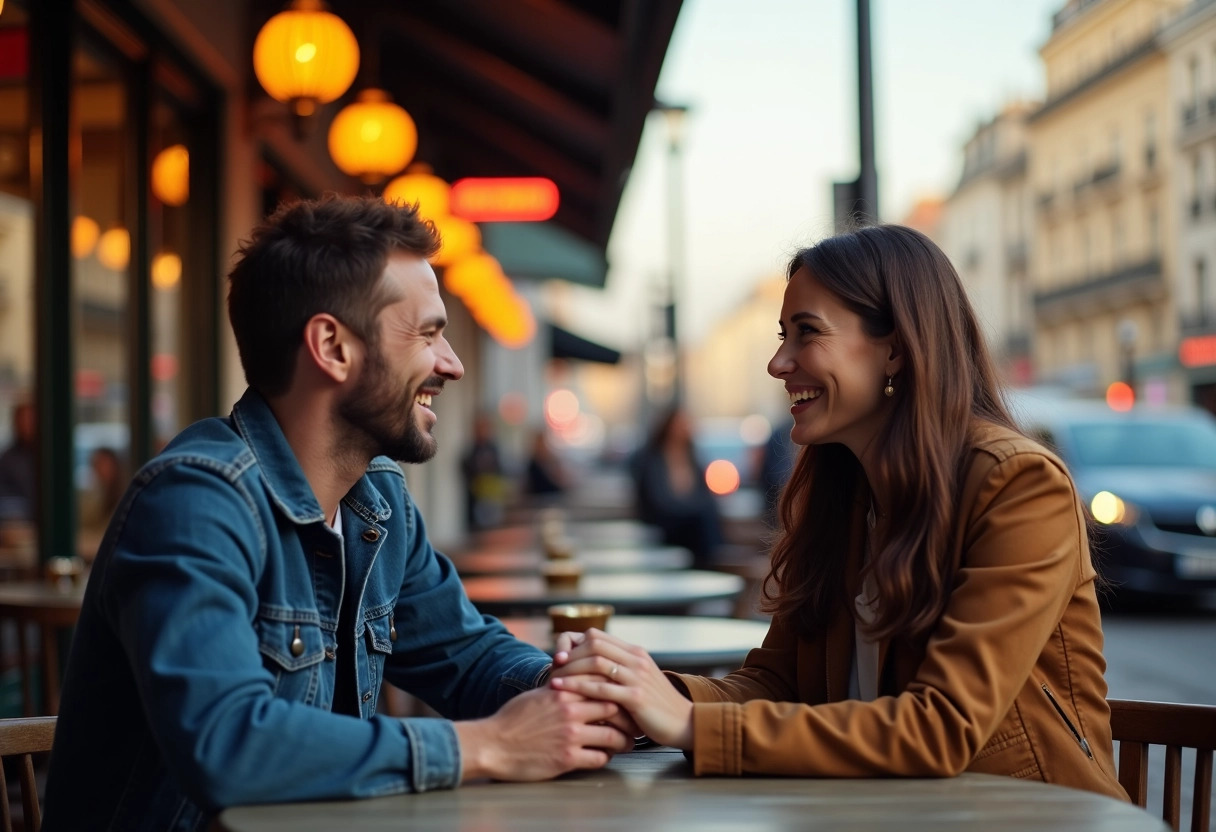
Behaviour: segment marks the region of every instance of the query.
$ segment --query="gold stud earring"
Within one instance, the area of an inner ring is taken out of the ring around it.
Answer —
[[[893,376],[888,376],[886,385],[883,391],[886,397],[891,398],[894,393],[893,380]]]

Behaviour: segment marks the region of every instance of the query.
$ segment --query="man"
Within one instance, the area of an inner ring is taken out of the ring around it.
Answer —
[[[550,665],[547,655],[512,638],[498,621],[480,616],[468,601],[449,562],[432,550],[395,459],[422,463],[435,453],[433,400],[464,371],[444,336],[445,311],[428,258],[438,247],[431,228],[411,210],[369,198],[329,198],[282,208],[242,248],[230,278],[229,313],[249,388],[227,419],[208,419],[187,429],[136,475],[107,532],[90,579],[67,670],[47,789],[45,829],[203,829],[217,810],[233,804],[368,796],[451,787],[479,777],[529,781],[602,764],[632,741],[608,720],[627,727],[616,707],[544,688]],[[375,714],[382,677],[420,697],[446,717],[397,719]]]
[[[12,413],[12,427],[13,439],[11,445],[0,454],[0,522],[29,523],[33,521],[36,502],[36,421],[33,403],[21,402],[14,406]]]

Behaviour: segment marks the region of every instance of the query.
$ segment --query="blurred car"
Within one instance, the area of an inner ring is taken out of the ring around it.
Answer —
[[[1092,512],[1099,533],[1094,536],[1095,562],[1118,595],[1197,595],[1216,588],[1216,421],[1206,411],[1192,407],[1135,407],[1125,412],[1114,411],[1103,402],[1026,397],[1011,401],[1012,413],[1029,434],[1057,452],[1069,467],[1082,499]]]

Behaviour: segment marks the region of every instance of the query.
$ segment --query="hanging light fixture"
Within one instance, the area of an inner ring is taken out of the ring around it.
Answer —
[[[157,254],[153,259],[151,265],[151,281],[155,288],[166,291],[176,287],[180,281],[182,270],[182,261],[180,256],[174,252],[166,250]]]
[[[418,205],[418,212],[421,217],[434,220],[449,214],[449,199],[450,185],[444,180],[433,174],[429,165],[418,161],[409,166],[404,174],[393,179],[385,186],[382,196],[386,202],[395,202],[405,205]]]
[[[290,104],[295,115],[302,119],[313,115],[318,105],[336,100],[346,92],[355,79],[359,64],[359,45],[352,31],[341,18],[329,12],[321,0],[294,0],[287,9],[271,18],[260,30],[255,40],[253,54],[254,70],[260,84],[272,98]]]
[[[120,226],[115,226],[102,233],[98,241],[96,252],[98,260],[107,268],[116,271],[122,271],[126,269],[129,263],[131,248],[130,234],[126,229]]]
[[[429,259],[431,263],[438,266],[447,266],[462,258],[479,250],[481,246],[481,233],[476,225],[463,219],[444,215],[432,219],[441,241],[441,249]]]
[[[187,202],[189,195],[189,153],[185,145],[177,144],[161,150],[153,160],[151,171],[151,185],[153,193],[161,203],[171,206],[181,206]]]
[[[78,215],[73,219],[70,231],[70,246],[73,257],[77,259],[83,259],[93,252],[100,235],[100,227],[96,221],[85,215]]]
[[[404,109],[393,103],[387,92],[377,88],[368,88],[360,92],[355,102],[342,109],[335,117],[330,127],[328,141],[330,155],[338,168],[349,175],[360,178],[365,184],[375,184],[401,171],[411,160],[417,147],[417,129],[412,119]]]

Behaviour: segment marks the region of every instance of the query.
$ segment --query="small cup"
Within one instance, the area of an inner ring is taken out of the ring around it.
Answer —
[[[583,570],[581,565],[571,560],[550,560],[541,564],[541,573],[550,588],[561,588],[565,589],[574,588],[578,586]]]
[[[59,590],[67,591],[77,584],[84,572],[84,563],[79,557],[67,557],[57,556],[49,559],[45,567],[47,580]]]
[[[613,606],[607,604],[589,603],[579,603],[575,604],[564,604],[549,606],[548,611],[554,633],[565,632],[583,632],[590,628],[606,629],[607,623],[614,610]]]
[[[574,548],[573,541],[564,535],[558,535],[544,538],[543,546],[546,557],[552,560],[560,560],[573,558],[574,552]]]

